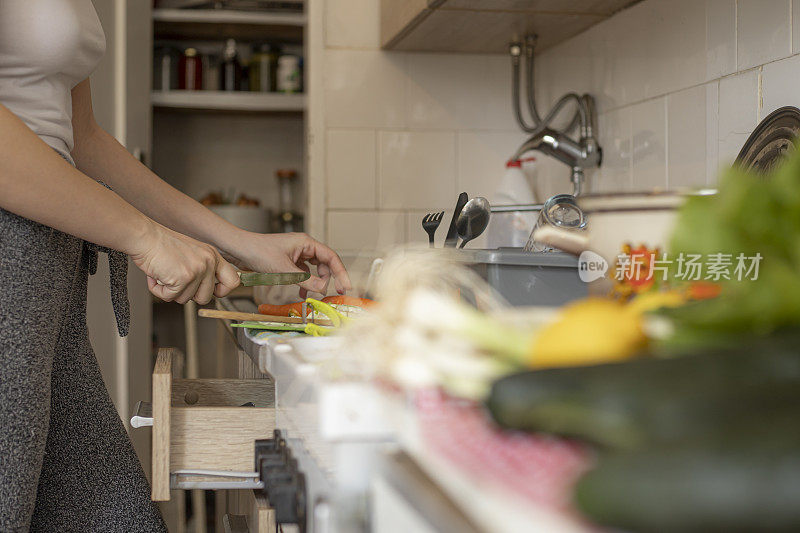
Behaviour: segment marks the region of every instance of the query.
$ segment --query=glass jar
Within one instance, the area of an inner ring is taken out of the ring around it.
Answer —
[[[220,67],[220,90],[227,91],[237,91],[241,89],[242,68],[238,58],[237,46],[235,39],[227,39],[223,55],[223,61]]]
[[[158,47],[154,50],[153,79],[153,90],[160,91],[169,91],[178,89],[179,85],[179,71],[180,51],[173,47],[163,46]]]
[[[298,56],[292,55],[283,55],[279,57],[276,76],[277,84],[277,91],[285,93],[296,93],[300,92],[301,86],[300,60]]]
[[[269,44],[262,44],[254,48],[249,65],[249,90],[255,92],[269,92],[275,90],[275,73],[277,54]]]
[[[200,56],[195,48],[187,48],[181,57],[179,63],[179,88],[183,90],[202,90],[202,62]]]

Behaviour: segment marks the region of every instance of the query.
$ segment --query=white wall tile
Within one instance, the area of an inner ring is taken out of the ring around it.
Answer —
[[[513,115],[511,99],[511,67],[509,58],[504,55],[486,55],[485,84],[486,98],[481,104],[486,110],[485,122],[480,129],[516,130],[518,126]]]
[[[667,184],[666,153],[666,131],[665,98],[662,97],[637,104],[631,107],[632,168],[633,190],[648,190],[656,188],[665,188]]]
[[[733,163],[744,144],[749,137],[749,133],[729,133],[728,135],[720,139],[718,153],[718,172],[729,167]]]
[[[479,55],[447,54],[426,54],[408,54],[406,113],[408,125],[412,127],[435,129],[479,128],[485,121],[486,116],[485,99],[485,56]]]
[[[706,0],[706,79],[711,80],[736,71],[736,0]]]
[[[792,46],[790,7],[790,0],[738,0],[737,15],[737,45],[738,55],[737,62],[739,70],[750,68],[777,59],[790,55]]]
[[[536,198],[545,200],[556,194],[563,193],[573,193],[573,186],[571,180],[571,169],[567,166],[553,158],[547,157],[541,157],[537,159],[534,182],[534,193]],[[592,181],[592,172],[587,172],[587,179],[586,181],[587,189],[590,189]]]
[[[466,191],[471,197],[478,196],[483,196],[491,200],[505,171],[505,164],[511,156],[526,138],[526,134],[510,132],[460,132],[458,136],[457,161],[457,192]],[[540,159],[546,157],[542,154],[532,153],[527,155]]]
[[[630,108],[624,107],[604,114],[598,117],[598,141],[603,151],[603,160],[599,171],[595,173],[591,191],[596,192],[617,192],[631,189],[632,184],[631,163],[631,115]]]
[[[564,93],[570,91],[589,92],[596,97],[600,112],[703,83],[736,70],[735,13],[735,0],[645,0],[544,53],[537,59],[540,66],[539,82],[543,84],[538,90],[546,109]]]
[[[666,2],[651,2],[649,15],[642,21],[643,25],[634,30],[640,37],[635,46],[640,49],[631,51],[639,56],[643,70],[634,71],[634,77],[637,73],[645,87],[645,97],[651,97],[660,95],[705,81],[707,68],[706,39],[706,23],[704,3],[696,0],[674,0]]]
[[[605,34],[596,35],[592,33],[580,35],[544,52],[536,57],[536,65],[535,82],[538,88],[543,86],[544,90],[541,94],[541,101],[538,106],[540,114],[544,115],[555,102],[559,98],[566,92],[595,92],[594,73],[593,67],[595,58],[591,51],[594,46],[609,42]]]
[[[777,108],[790,105],[800,107],[800,90],[798,90],[798,82],[800,82],[800,56],[796,56],[765,65],[762,72],[762,87],[763,107],[759,113],[762,119]],[[800,33],[800,26],[796,29]]]
[[[796,53],[800,52],[800,0],[792,0],[792,52],[796,54]]]
[[[709,118],[714,121],[714,113],[710,118],[707,109],[707,92],[717,93],[715,83],[691,88],[669,95],[667,104],[668,108],[668,189],[703,186],[706,182],[707,168],[707,140],[710,131],[716,132],[716,122],[708,124]]]
[[[420,53],[407,55],[406,105],[407,125],[413,128],[436,129],[510,129],[516,126],[511,112],[510,91],[510,68],[508,58],[504,56],[486,55]]]
[[[327,207],[332,208],[376,208],[377,179],[376,170],[376,133],[372,130],[329,130],[327,135],[326,154],[326,164],[328,180],[327,187]]]
[[[397,211],[366,212],[346,211],[333,211],[328,213],[328,244],[337,251],[364,251],[375,250],[405,242],[406,238],[406,222],[404,213]]]
[[[379,136],[379,195],[381,208],[427,209],[442,209],[454,203],[456,198],[455,163],[455,134],[451,132],[406,132],[380,131]]]
[[[720,80],[719,89],[719,151],[718,156],[720,165],[727,165],[731,163],[749,134],[753,131],[757,123],[758,115],[758,85],[759,71],[755,69],[737,75],[724,78]]]
[[[326,123],[328,127],[403,127],[405,123],[404,118],[406,57],[404,53],[373,51],[338,50],[326,50],[324,60],[324,79]]]
[[[325,43],[327,47],[338,47],[376,49],[380,47],[380,3],[374,0],[325,0]]]

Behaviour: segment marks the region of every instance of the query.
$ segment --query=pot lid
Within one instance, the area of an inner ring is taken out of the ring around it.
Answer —
[[[734,163],[746,170],[754,170],[761,173],[766,173],[772,169],[789,154],[795,150],[795,142],[800,135],[800,109],[792,106],[787,106],[778,109],[768,115],[756,128],[744,144]]]

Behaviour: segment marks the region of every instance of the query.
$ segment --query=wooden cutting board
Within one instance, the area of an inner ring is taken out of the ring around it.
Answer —
[[[253,313],[239,312],[209,309],[199,309],[198,314],[201,317],[242,321],[273,322],[289,324],[297,324],[312,323],[325,326],[333,326],[332,322],[326,318],[319,318],[309,319],[305,321],[300,317],[291,317],[268,315]]]

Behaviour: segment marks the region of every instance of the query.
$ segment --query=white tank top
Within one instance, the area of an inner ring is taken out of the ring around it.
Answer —
[[[71,90],[94,71],[105,50],[105,36],[91,0],[0,0],[0,103],[14,113],[45,142],[70,160],[73,146]]]

